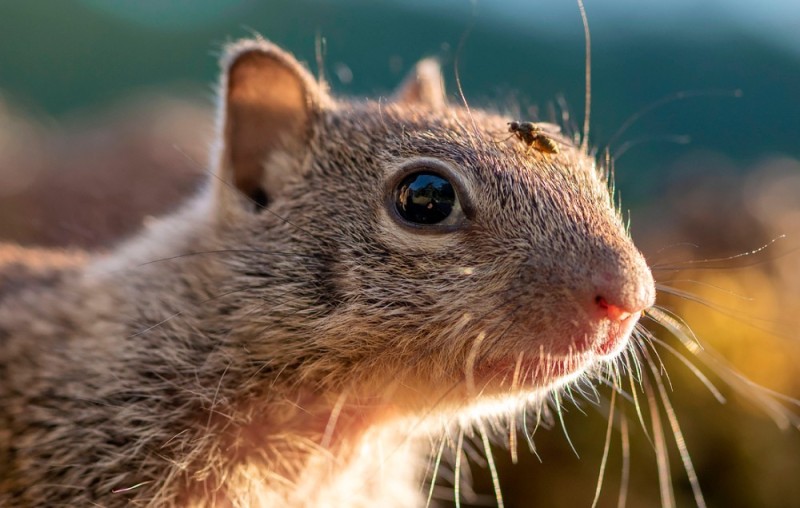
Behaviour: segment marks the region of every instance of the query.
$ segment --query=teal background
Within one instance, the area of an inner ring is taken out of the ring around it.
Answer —
[[[428,55],[439,55],[446,65],[450,93],[455,94],[452,63],[458,42],[468,27],[474,26],[465,43],[460,65],[465,94],[474,104],[536,104],[544,112],[548,102],[563,94],[579,125],[583,109],[583,34],[576,4],[555,1],[478,3],[474,8],[469,2],[273,1],[124,2],[119,0],[65,0],[57,2],[0,2],[0,88],[15,101],[56,119],[72,112],[106,106],[140,88],[189,85],[209,90],[217,71],[214,55],[225,41],[256,31],[284,46],[315,67],[314,44],[318,33],[327,41],[325,64],[336,92],[372,96],[390,91],[417,58]],[[800,40],[770,38],[777,30],[767,22],[738,23],[729,11],[741,2],[707,3],[678,2],[677,13],[657,2],[589,1],[587,7],[592,30],[594,64],[592,142],[601,147],[628,116],[670,93],[687,90],[743,90],[742,98],[708,97],[680,100],[645,116],[621,137],[621,142],[668,135],[690,135],[689,148],[655,140],[628,152],[618,166],[619,183],[627,198],[638,201],[652,192],[669,164],[689,150],[710,150],[726,154],[744,166],[768,153],[800,156],[798,137],[800,74]],[[800,18],[797,6],[776,2],[773,24]],[[352,70],[352,83],[340,83],[334,69],[343,63]]]

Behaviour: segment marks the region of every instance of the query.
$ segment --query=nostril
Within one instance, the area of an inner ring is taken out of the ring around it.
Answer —
[[[623,321],[630,317],[632,314],[615,305],[609,303],[603,296],[597,295],[595,301],[598,307],[605,315],[607,317],[613,321]]]

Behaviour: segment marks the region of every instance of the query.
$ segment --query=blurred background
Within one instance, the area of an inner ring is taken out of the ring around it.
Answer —
[[[471,104],[503,109],[522,119],[563,119],[564,104],[573,124],[581,125],[583,112],[583,32],[577,5],[563,0],[442,1],[210,0],[177,1],[65,0],[58,2],[0,2],[0,240],[32,245],[103,249],[134,232],[147,217],[169,211],[200,186],[213,129],[213,89],[217,71],[216,56],[225,42],[257,31],[293,52],[316,72],[315,39],[325,39],[324,68],[336,94],[386,96],[420,57],[435,55],[444,62],[450,95],[455,99],[453,64],[461,37],[472,27],[458,58],[464,91]],[[800,398],[800,110],[800,4],[794,0],[660,1],[586,0],[593,42],[592,143],[617,155],[616,179],[635,239],[656,269],[657,280],[679,296],[661,293],[657,304],[684,318],[708,352],[717,351],[734,370],[778,393]],[[670,334],[648,321],[651,331],[698,367],[728,400],[720,405],[694,373],[663,346],[656,347],[670,377],[663,377],[709,506],[778,507],[800,505],[800,430],[777,426],[746,391],[726,388],[727,366],[717,374]],[[567,403],[565,426],[580,458],[574,455],[560,426],[538,430],[535,439],[539,458],[528,452],[523,437],[517,466],[501,444],[495,451],[506,506],[591,506],[604,445],[608,391],[599,406]],[[622,470],[621,429],[623,414],[631,430],[628,506],[657,506],[661,503],[655,453],[631,404],[623,401],[617,417],[599,506],[617,506]],[[695,505],[664,407],[660,405],[677,506]],[[494,505],[491,482],[479,459],[472,464],[473,488],[463,488],[462,506]],[[434,493],[445,506],[452,503],[452,465],[444,464]],[[637,111],[642,116],[621,134],[619,130]],[[653,436],[651,412],[645,407],[643,418]],[[661,100],[675,94],[689,96],[679,100]],[[767,249],[746,254],[774,240]]]

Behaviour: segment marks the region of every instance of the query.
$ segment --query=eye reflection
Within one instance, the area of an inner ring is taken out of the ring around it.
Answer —
[[[399,215],[410,223],[426,225],[440,223],[444,221],[452,214],[457,202],[456,194],[452,184],[446,179],[435,173],[422,171],[408,175],[399,185],[397,189],[395,206]]]

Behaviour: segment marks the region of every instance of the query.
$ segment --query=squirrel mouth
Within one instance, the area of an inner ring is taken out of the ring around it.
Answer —
[[[500,388],[525,389],[530,387],[532,382],[535,389],[572,380],[579,376],[598,362],[611,360],[621,353],[627,346],[634,328],[639,318],[639,314],[632,314],[624,319],[616,321],[608,320],[585,329],[566,351],[545,353],[532,351],[506,355],[475,366],[474,373],[476,380],[486,385],[496,385]]]
[[[602,339],[596,342],[591,350],[601,359],[610,359],[618,355],[627,345],[630,337],[639,318],[639,314],[633,314],[622,320],[618,321],[611,321],[608,326],[607,330]]]
[[[601,360],[609,360],[615,357],[624,350],[628,343],[641,313],[632,313],[618,319],[603,319],[581,325],[573,334],[574,339],[567,347],[566,354],[588,355]]]
[[[483,391],[492,386],[502,391],[526,391],[531,388],[539,389],[575,378],[591,366],[594,355],[589,353],[575,353],[565,356],[558,356],[520,355],[514,359],[509,358],[490,361],[476,367],[474,374],[477,386]]]

